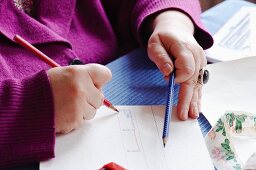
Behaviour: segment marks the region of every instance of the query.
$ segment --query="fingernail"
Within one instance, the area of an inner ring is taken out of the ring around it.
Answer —
[[[183,120],[187,120],[188,118],[188,110],[186,109],[182,109],[181,114],[181,119]]]
[[[170,64],[166,63],[162,69],[162,73],[166,76],[170,74],[172,70],[172,66],[171,68]]]

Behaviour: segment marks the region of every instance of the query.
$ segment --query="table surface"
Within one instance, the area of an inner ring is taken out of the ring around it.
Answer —
[[[106,97],[114,104],[119,105],[154,105],[165,104],[166,100],[167,83],[163,80],[162,76],[152,62],[147,59],[145,50],[138,49],[106,65],[111,69],[113,76],[112,80],[103,88]],[[227,0],[218,5],[206,11],[202,15],[202,20],[205,25],[210,33],[212,34],[216,33],[225,22],[238,10],[243,6],[251,6],[255,4],[240,0]],[[39,163],[36,163],[28,165],[22,167],[14,168],[16,170],[39,170]],[[175,87],[176,92],[178,91],[178,86]],[[177,92],[176,95],[176,101],[177,103]]]

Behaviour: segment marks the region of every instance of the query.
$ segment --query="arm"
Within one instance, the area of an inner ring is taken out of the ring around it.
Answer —
[[[198,117],[201,107],[202,85],[198,84],[197,81],[200,69],[206,66],[207,63],[203,48],[209,48],[213,42],[212,37],[202,29],[203,27],[200,21],[200,8],[198,1],[180,1],[179,3],[175,2],[176,7],[179,6],[182,8],[170,8],[157,13],[153,13],[142,25],[140,31],[149,32],[150,37],[147,46],[149,58],[154,62],[165,77],[168,77],[171,72],[175,69],[176,78],[175,81],[180,84],[179,98],[177,106],[177,112],[178,116],[181,120],[185,120],[189,117],[194,118]],[[187,6],[188,3],[190,7]]]
[[[103,103],[104,97],[100,88],[111,78],[111,73],[109,69],[101,65],[95,64],[86,64],[88,65],[60,67],[52,68],[46,72],[42,71],[34,76],[26,78],[22,80],[12,79],[3,80],[0,84],[0,160],[0,169],[5,169],[29,163],[42,161],[54,157],[54,151],[55,133],[67,133],[79,127],[88,119],[92,119],[95,115],[96,111]]]
[[[141,0],[133,1],[125,0],[121,1],[115,0],[111,1],[106,1],[102,1],[105,10],[120,42],[123,47],[126,51],[131,50],[134,46],[138,46],[138,42],[141,44],[146,45],[149,38],[152,32],[148,32],[147,26],[149,21],[161,12],[169,10],[175,10],[180,12],[184,14],[189,17],[192,22],[194,26],[194,36],[198,43],[205,49],[211,47],[213,43],[213,40],[211,36],[205,29],[201,22],[200,17],[201,12],[200,5],[198,0],[193,1],[181,0]]]
[[[48,79],[46,73],[43,71],[35,75],[21,80],[13,79],[7,79],[3,80],[1,76],[0,89],[0,169],[10,168],[11,167],[28,163],[35,162],[54,157],[54,143],[55,139],[54,124],[54,116],[52,100],[52,95]]]
[[[213,40],[211,36],[205,29],[200,19],[201,10],[199,1],[197,0],[192,1],[182,0],[141,0],[143,1],[138,1],[136,2],[132,11],[132,17],[131,15],[132,23],[132,28],[133,34],[137,37],[138,41],[147,42],[148,38],[147,34],[144,33],[148,33],[148,22],[151,22],[153,18],[154,18],[159,14],[165,11],[175,10],[180,12],[187,16],[193,24],[194,30],[193,34],[199,45],[204,49],[210,48],[213,44]],[[179,22],[178,20],[176,23]],[[150,34],[153,32],[149,33]]]
[[[208,48],[213,45],[213,40],[210,34],[205,31],[200,19],[200,15],[201,11],[199,1],[173,0],[140,0],[142,1],[137,1],[133,4],[124,3],[123,8],[121,11],[123,18],[119,20],[119,28],[126,42],[132,42],[128,36],[131,32],[136,40],[142,44],[147,44],[149,58],[155,63],[166,79],[175,67],[176,71],[176,82],[181,84],[179,96],[178,109],[178,114],[181,120],[186,120],[189,116],[193,118],[197,117],[200,110],[200,103],[202,90],[200,85],[197,84],[199,70],[206,65],[206,59],[203,50]],[[131,23],[131,27],[126,25]],[[127,27],[131,29],[129,33]],[[126,13],[127,9],[131,10]],[[125,34],[124,30],[127,30]]]
[[[176,78],[175,81],[180,84],[179,98],[177,107],[177,111],[178,115],[181,120],[185,120],[189,117],[193,118],[197,118],[201,107],[201,103],[202,85],[197,83],[199,72],[200,69],[206,66],[207,63],[202,47],[198,44],[193,35],[194,31],[194,27],[192,22],[189,17],[178,11],[169,10],[161,13],[155,17],[149,25],[152,32],[148,42],[148,54],[151,60],[154,62],[165,77],[168,77],[171,72],[175,69]]]

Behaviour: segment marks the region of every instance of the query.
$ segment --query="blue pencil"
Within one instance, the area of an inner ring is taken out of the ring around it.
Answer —
[[[173,104],[174,98],[173,100],[174,96],[174,93],[175,77],[174,73],[175,75],[174,71],[170,76],[169,81],[169,85],[167,99],[165,114],[164,123],[163,131],[163,135],[162,137],[164,148],[166,144],[168,139],[169,129],[170,122],[172,113]]]

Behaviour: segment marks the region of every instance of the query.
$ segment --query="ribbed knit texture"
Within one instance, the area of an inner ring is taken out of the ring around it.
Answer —
[[[119,56],[133,49],[137,48],[141,39],[143,33],[141,28],[146,18],[158,11],[169,9],[176,9],[181,11],[190,16],[195,24],[195,36],[202,47],[207,48],[212,44],[212,37],[205,31],[199,19],[200,9],[198,1],[178,0],[114,0],[110,1],[106,0],[47,0],[37,0],[32,13],[32,17],[17,9],[13,3],[13,0],[2,0],[0,4],[0,113],[0,169],[52,158],[54,155],[54,113],[53,98],[50,85],[45,70],[49,69],[50,67],[21,46],[17,45],[12,39],[15,34],[18,34],[41,50],[62,66],[68,65],[74,58],[78,58],[85,63],[92,63],[90,62],[105,64],[115,59]]]
[[[51,99],[52,95],[50,91],[49,84],[46,73],[42,71],[32,76],[22,80],[14,79],[7,79],[0,83],[0,119],[0,170],[15,165],[20,165],[49,158],[54,156],[52,148],[54,144],[55,135],[54,137],[53,116],[53,107]]]

